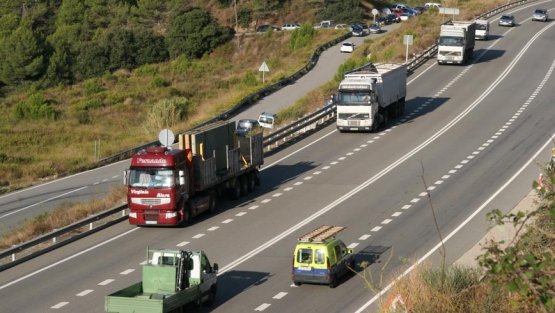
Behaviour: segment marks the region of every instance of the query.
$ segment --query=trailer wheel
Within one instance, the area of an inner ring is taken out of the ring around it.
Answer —
[[[240,198],[241,194],[241,188],[239,179],[235,179],[234,185],[229,189],[231,199],[236,200],[237,200]]]
[[[253,170],[252,172],[248,173],[248,192],[253,192],[256,186],[256,178],[257,180],[256,174]]]
[[[243,175],[239,177],[239,180],[241,189],[240,194],[241,192],[241,196],[245,196],[248,192],[248,181],[247,176]]]
[[[379,114],[377,114],[374,116],[374,120],[373,120],[371,132],[373,133],[377,133],[378,132],[379,124]]]
[[[400,116],[404,115],[405,111],[405,106],[406,106],[405,102],[405,98],[403,98],[401,99],[400,108]]]
[[[216,191],[210,191],[209,198],[209,211],[212,215],[213,214],[217,212],[217,198],[218,196]]]

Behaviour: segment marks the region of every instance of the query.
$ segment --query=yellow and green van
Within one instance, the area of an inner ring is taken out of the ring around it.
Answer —
[[[322,226],[314,230],[299,238],[294,252],[292,270],[292,277],[293,283],[297,286],[305,283],[328,284],[330,288],[335,288],[340,277],[355,268],[355,259],[352,250],[348,249],[344,243],[340,240],[335,238],[336,234],[346,228],[339,226]]]

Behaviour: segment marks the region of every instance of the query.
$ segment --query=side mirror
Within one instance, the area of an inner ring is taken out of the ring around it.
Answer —
[[[347,252],[349,254],[353,254],[353,250],[352,249],[348,249]]]
[[[124,170],[123,175],[123,185],[127,187],[129,186],[129,170]]]
[[[219,268],[218,263],[214,263],[213,266],[213,271],[214,273],[218,273]]]
[[[180,170],[179,173],[179,183],[181,186],[185,185],[185,175],[183,170]]]

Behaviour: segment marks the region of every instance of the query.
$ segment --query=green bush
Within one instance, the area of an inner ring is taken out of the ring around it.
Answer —
[[[250,87],[258,85],[258,81],[255,75],[252,70],[249,69],[245,74],[242,80],[242,83],[245,85]]]
[[[309,45],[311,44],[315,35],[316,30],[309,24],[303,24],[300,29],[295,29],[292,33],[289,44],[290,49],[294,51]]]
[[[155,76],[154,76],[150,83],[150,86],[155,88],[166,87],[167,85],[163,78],[158,75],[157,75]]]
[[[85,95],[88,96],[98,93],[103,91],[102,87],[94,80],[89,80],[85,82]]]
[[[157,134],[161,129],[170,128],[178,124],[186,115],[188,111],[188,105],[189,107],[188,99],[184,97],[180,97],[176,98],[159,100],[148,112],[144,127],[148,134]]]
[[[155,76],[157,73],[156,69],[152,66],[148,65],[143,65],[135,70],[135,74],[140,77],[149,76]]]
[[[51,120],[55,120],[56,116],[56,112],[52,106],[47,101],[43,93],[41,92],[32,94],[27,101],[21,101],[12,109],[12,113],[15,118],[20,119],[27,119],[38,120],[42,119]]]

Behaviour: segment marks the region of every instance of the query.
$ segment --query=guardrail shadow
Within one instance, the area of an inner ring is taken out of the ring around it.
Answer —
[[[407,120],[403,123],[410,123],[417,118],[424,115],[432,112],[447,102],[451,98],[441,97],[437,97],[432,99],[432,97],[416,97],[412,99],[405,102],[405,114],[398,118],[389,121],[390,128],[394,121],[400,121]],[[433,100],[424,107],[421,106],[430,100]]]
[[[484,63],[500,58],[504,55],[506,51],[504,50],[487,50],[487,52],[480,59],[475,62],[475,64]],[[483,49],[481,49],[473,52],[475,56],[480,54]]]
[[[209,307],[203,307],[193,311],[202,312],[210,312],[223,305],[236,296],[248,289],[262,284],[266,282],[273,276],[266,272],[242,271],[233,270],[218,276],[218,287],[215,301],[213,305]]]

